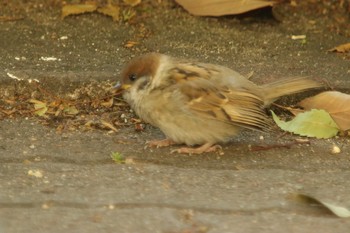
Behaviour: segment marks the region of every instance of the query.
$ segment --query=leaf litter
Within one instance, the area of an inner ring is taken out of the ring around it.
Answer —
[[[135,11],[131,9],[127,8],[127,6],[134,7],[140,4],[142,0],[125,0],[123,1],[126,6],[122,11],[120,5],[112,3],[112,0],[107,0],[107,4],[101,4],[96,1],[88,1],[84,3],[76,4],[68,4],[63,6],[61,10],[61,18],[63,19],[67,17],[67,16],[84,14],[89,13],[94,13],[96,12],[108,16],[112,17],[113,21],[118,21],[121,19],[124,21],[128,21],[136,15]]]
[[[71,93],[64,96],[57,96],[53,94],[48,90],[36,83],[26,84],[27,88],[25,92],[15,93],[11,96],[0,99],[0,120],[21,117],[37,117],[45,125],[49,125],[55,127],[58,132],[78,130],[91,130],[98,129],[107,130],[110,132],[118,132],[120,127],[131,125],[135,127],[135,131],[139,126],[140,122],[133,120],[135,116],[130,110],[127,104],[118,97],[118,93],[115,93],[110,82],[92,83],[78,88]],[[95,88],[97,84],[99,88]]]

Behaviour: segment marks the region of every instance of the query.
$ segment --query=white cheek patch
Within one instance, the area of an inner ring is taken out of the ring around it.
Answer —
[[[157,71],[152,79],[151,84],[151,89],[154,89],[162,85],[162,77],[166,75],[165,72],[168,70],[167,67],[169,63],[169,58],[166,56],[161,56],[160,58],[159,65]]]

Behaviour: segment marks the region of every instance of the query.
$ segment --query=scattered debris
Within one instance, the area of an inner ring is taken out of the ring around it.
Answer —
[[[61,59],[54,57],[40,57],[40,60],[45,61],[61,61]]]
[[[124,4],[125,3],[129,5],[134,7],[135,6],[141,3],[141,0],[124,0]]]
[[[29,170],[27,174],[30,176],[33,176],[37,178],[42,178],[43,176],[43,175],[42,171],[38,170]]]
[[[12,96],[7,97],[0,100],[0,119],[20,117],[38,117],[43,124],[53,126],[60,133],[65,131],[102,129],[111,132],[118,132],[118,128],[130,125],[136,128],[140,128],[141,121],[135,121],[130,119],[135,119],[133,114],[127,104],[120,99],[115,97],[117,94],[112,87],[112,83],[107,81],[96,84],[90,83],[76,89],[73,93],[62,96],[57,96],[44,88],[39,84],[35,82],[26,85],[26,93],[16,93]],[[20,85],[24,84],[24,81],[16,79]],[[124,118],[120,117],[122,111],[124,114]]]
[[[293,40],[305,40],[306,39],[306,35],[292,35],[291,38]]]
[[[350,43],[345,43],[347,44],[342,44],[333,48],[327,51],[333,52],[344,53],[350,52]]]
[[[308,140],[303,141],[299,140],[295,140],[295,141],[287,143],[282,144],[264,145],[254,146],[250,146],[249,149],[251,151],[258,151],[274,149],[279,148],[285,148],[290,149],[292,146],[300,144],[310,144],[310,141]]]
[[[333,145],[331,152],[333,154],[337,154],[341,153],[341,151],[339,147],[335,145]]]

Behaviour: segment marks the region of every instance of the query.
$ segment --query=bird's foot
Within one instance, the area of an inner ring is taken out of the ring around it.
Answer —
[[[214,152],[218,150],[220,150],[223,148],[219,145],[214,145],[211,143],[206,143],[201,146],[196,148],[190,147],[184,147],[177,149],[171,151],[171,153],[176,153],[174,152],[185,154],[200,154],[208,152]]]
[[[176,144],[175,142],[170,139],[164,139],[160,140],[156,140],[148,141],[147,140],[145,148],[152,147],[153,147],[157,148],[170,146]]]

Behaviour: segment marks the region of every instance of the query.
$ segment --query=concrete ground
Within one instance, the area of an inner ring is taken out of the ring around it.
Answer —
[[[25,232],[148,232],[176,233],[277,232],[349,232],[350,220],[337,218],[324,209],[296,201],[292,194],[299,193],[309,194],[327,202],[350,208],[350,152],[349,137],[339,137],[327,140],[311,139],[309,144],[297,144],[287,148],[279,147],[256,151],[257,146],[289,144],[300,138],[277,131],[267,134],[244,131],[223,148],[223,152],[198,155],[169,154],[172,148],[144,149],[144,143],[148,140],[164,137],[159,130],[146,125],[144,130],[137,131],[132,121],[133,115],[119,99],[111,109],[86,107],[78,116],[52,117],[47,118],[35,116],[27,101],[31,98],[42,100],[75,98],[75,101],[84,101],[110,94],[109,87],[118,80],[118,75],[124,63],[133,57],[146,52],[154,51],[228,66],[243,74],[254,72],[251,79],[258,84],[290,76],[308,76],[327,81],[330,87],[350,94],[350,76],[349,55],[332,53],[326,51],[349,40],[349,32],[340,19],[350,20],[339,5],[326,5],[321,1],[301,4],[294,7],[287,3],[276,6],[274,13],[279,21],[275,20],[269,11],[237,17],[193,17],[171,1],[145,2],[136,8],[136,17],[130,21],[116,23],[104,15],[88,14],[60,19],[60,5],[55,1],[6,1],[1,2],[0,15],[9,17],[0,18],[0,101],[1,106],[0,125],[0,233]],[[88,117],[96,119],[105,118],[118,122],[118,132],[111,132],[103,127],[86,127]],[[111,152],[117,152],[125,158],[125,163],[117,163],[111,159]],[[292,103],[312,93],[304,94],[282,100],[282,104]],[[291,35],[306,35],[306,41],[292,40]],[[331,154],[334,144],[340,148],[340,154]],[[55,57],[56,61],[46,61],[46,57]],[[28,83],[34,79],[39,79],[39,84]],[[129,41],[137,43],[128,48]],[[19,111],[10,113],[11,108]]]

